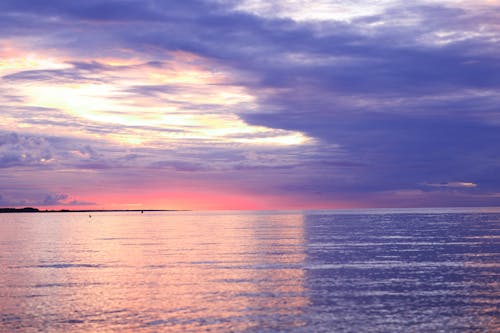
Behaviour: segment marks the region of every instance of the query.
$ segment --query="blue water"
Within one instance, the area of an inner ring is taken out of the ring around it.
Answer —
[[[500,209],[427,209],[420,210],[317,211],[303,212],[231,212],[93,213],[91,218],[84,213],[0,214],[0,332],[390,332],[500,332]]]

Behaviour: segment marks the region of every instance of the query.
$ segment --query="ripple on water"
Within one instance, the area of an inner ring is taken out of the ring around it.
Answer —
[[[206,215],[191,212],[184,214],[160,214],[153,216],[126,214],[100,216],[98,227],[77,215],[19,215],[23,228],[21,233],[16,223],[0,224],[0,236],[9,234],[9,239],[0,239],[0,332],[185,332],[313,332],[500,332],[500,288],[499,253],[500,214],[338,214],[330,212],[289,213],[285,214],[213,213]]]
[[[34,268],[53,268],[57,269],[76,268],[102,268],[106,267],[104,265],[96,264],[82,264],[62,263],[59,263],[55,264],[43,264],[31,266],[27,267]]]

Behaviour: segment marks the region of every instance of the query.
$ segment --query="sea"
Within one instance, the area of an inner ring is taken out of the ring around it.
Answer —
[[[500,332],[500,208],[455,208],[451,209],[397,209],[306,211],[148,212],[56,213],[30,213],[0,214],[0,332],[375,332]]]

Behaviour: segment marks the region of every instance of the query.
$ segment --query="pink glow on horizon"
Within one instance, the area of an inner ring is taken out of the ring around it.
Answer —
[[[312,198],[287,197],[279,195],[263,195],[246,193],[197,191],[193,192],[168,192],[138,193],[134,191],[130,191],[130,193],[113,193],[99,194],[93,197],[79,197],[77,201],[88,202],[95,202],[95,205],[71,205],[39,206],[38,208],[42,210],[46,209],[51,210],[68,209],[72,210],[85,209],[122,209],[126,210],[155,209],[190,210],[284,210],[317,209],[354,208],[359,206],[359,204],[349,202],[333,203]]]

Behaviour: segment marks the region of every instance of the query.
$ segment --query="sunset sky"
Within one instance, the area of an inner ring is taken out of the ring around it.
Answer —
[[[300,0],[279,1],[235,0],[190,1],[116,0],[67,1],[63,0],[1,0],[0,13],[0,207],[78,208],[101,209],[297,209],[375,207],[500,206],[500,1]]]

